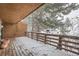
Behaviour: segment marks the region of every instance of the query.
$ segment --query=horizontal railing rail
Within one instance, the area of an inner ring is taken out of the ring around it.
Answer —
[[[41,33],[31,32],[27,32],[27,36],[30,38],[34,39],[38,41],[45,42],[43,43],[48,44],[54,46],[58,49],[62,50],[63,49],[67,51],[70,51],[71,52],[79,55],[79,37],[75,36],[66,35],[52,34]]]

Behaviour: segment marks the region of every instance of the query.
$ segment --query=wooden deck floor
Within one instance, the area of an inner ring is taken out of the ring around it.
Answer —
[[[57,48],[47,44],[45,44],[42,42],[34,40],[30,38],[24,37],[18,37],[20,38],[15,38],[15,40],[11,41],[12,42],[8,45],[10,46],[5,49],[0,49],[0,56],[75,56],[77,55],[63,50],[61,50],[55,49]]]
[[[16,45],[15,40],[11,42],[9,46],[10,47],[8,47],[5,49],[0,49],[0,56],[33,56],[33,54],[27,49],[21,46],[22,45],[18,46]]]

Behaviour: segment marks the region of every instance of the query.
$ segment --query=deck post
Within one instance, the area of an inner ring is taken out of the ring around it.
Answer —
[[[59,36],[58,47],[57,48],[61,50],[62,48],[62,36]]]
[[[38,41],[38,33],[36,33],[36,38],[37,36],[36,40]]]
[[[31,37],[33,40],[33,32],[31,32]]]
[[[30,38],[30,32],[27,32],[27,37]]]
[[[46,38],[47,40],[46,36],[47,36],[45,33],[45,38],[44,42],[46,45]]]
[[[27,36],[27,32],[25,32],[25,36]]]

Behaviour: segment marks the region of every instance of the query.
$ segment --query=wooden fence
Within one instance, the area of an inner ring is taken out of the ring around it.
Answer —
[[[79,37],[74,36],[62,35],[53,34],[39,33],[31,32],[27,32],[27,36],[30,38],[34,39],[38,41],[45,42],[43,43],[48,44],[54,46],[58,49],[62,50],[63,48],[65,50],[79,55]]]

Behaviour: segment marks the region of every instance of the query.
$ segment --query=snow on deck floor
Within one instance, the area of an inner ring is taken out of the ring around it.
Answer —
[[[39,41],[34,40],[30,38],[24,37],[17,37],[15,41],[15,44],[16,42],[18,46],[19,45],[20,46],[21,44],[23,48],[24,47],[29,50],[34,54],[32,55],[39,56],[75,56],[77,55],[72,53],[62,50],[55,49],[57,48],[47,44],[45,44]],[[17,41],[21,42],[22,43],[17,43],[19,42]]]

